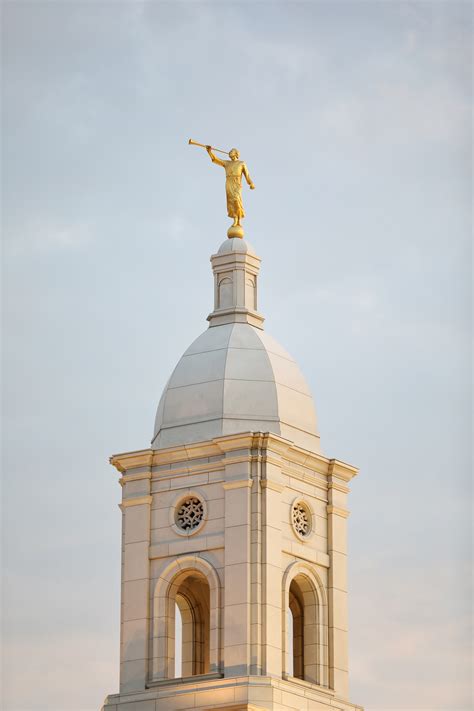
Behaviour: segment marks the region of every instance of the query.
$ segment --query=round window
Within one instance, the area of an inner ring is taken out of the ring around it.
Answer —
[[[179,503],[176,509],[175,520],[177,527],[186,532],[191,532],[199,526],[203,520],[204,514],[204,509],[203,502],[198,498],[194,496],[190,496]]]
[[[312,527],[312,517],[311,512],[307,504],[302,501],[296,501],[292,507],[292,524],[295,531],[299,536],[305,538],[310,534]]]

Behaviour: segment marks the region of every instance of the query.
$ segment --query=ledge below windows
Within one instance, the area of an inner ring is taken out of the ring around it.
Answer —
[[[172,678],[162,679],[149,681],[146,686],[147,688],[151,688],[190,683],[220,679],[225,676],[221,673],[207,673],[209,674],[192,675],[192,676]]]

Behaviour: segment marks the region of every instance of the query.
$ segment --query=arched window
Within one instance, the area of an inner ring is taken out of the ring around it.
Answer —
[[[218,308],[222,309],[232,307],[233,303],[233,283],[231,277],[224,277],[219,281],[218,292]]]
[[[247,276],[245,282],[245,306],[249,309],[256,310],[256,286],[254,277],[250,276]]]
[[[159,571],[154,596],[154,607],[152,627],[153,642],[150,675],[152,680],[166,679],[220,672],[220,584],[216,571],[207,561],[196,556],[182,556],[167,564]]]
[[[304,601],[298,584],[293,580],[290,586],[289,597],[289,613],[290,617],[288,629],[289,666],[288,673],[296,678],[304,679]]]
[[[194,675],[205,674],[209,672],[209,644],[210,618],[209,601],[210,595],[208,582],[201,573],[186,571],[174,581],[173,590],[175,601],[175,616],[178,608],[180,620],[175,618],[175,676],[186,677]],[[180,657],[181,665],[176,663]]]
[[[283,661],[285,674],[300,679],[323,686],[327,686],[328,673],[327,620],[327,609],[323,587],[315,573],[304,564],[296,563],[288,569],[284,579],[284,622],[285,626],[284,639],[285,647]]]

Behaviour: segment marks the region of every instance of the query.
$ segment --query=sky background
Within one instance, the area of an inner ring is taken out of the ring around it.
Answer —
[[[314,393],[324,453],[361,467],[350,497],[350,645],[351,699],[372,711],[420,709],[470,710],[470,480],[471,82],[471,3],[447,2],[49,2],[3,2],[3,429],[4,711],[98,711],[105,695],[118,690],[120,525],[118,473],[107,463],[110,454],[148,447],[160,392],[182,352],[205,327],[214,294],[209,258],[225,238],[227,226],[223,171],[209,162],[204,150],[186,145],[189,137],[224,148],[238,146],[257,187],[252,193],[244,186],[246,236],[263,259],[259,293],[266,329],[296,357]]]

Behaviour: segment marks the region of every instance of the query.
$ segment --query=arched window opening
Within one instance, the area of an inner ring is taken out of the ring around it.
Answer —
[[[201,573],[193,571],[187,571],[175,579],[174,583],[171,587],[175,605],[174,664],[174,677],[185,677],[209,673],[210,665],[209,643],[210,631],[210,592],[207,580]]]
[[[232,307],[233,303],[233,283],[231,278],[225,277],[220,280],[218,288],[218,308],[222,309]]]
[[[288,664],[288,674],[297,678],[304,679],[304,601],[300,588],[296,582],[291,582],[289,596],[289,607],[288,644],[289,655]]]
[[[289,676],[320,685],[326,685],[327,668],[325,634],[323,627],[322,614],[318,592],[311,574],[301,571],[292,578],[287,591],[287,614],[285,671]]]
[[[159,569],[153,598],[152,643],[152,656],[150,660],[150,681],[157,681],[182,677],[212,673],[219,673],[221,669],[221,642],[220,638],[221,624],[221,585],[216,571],[208,561],[196,555],[183,555],[165,564]],[[179,649],[181,653],[181,661],[179,662]]]
[[[255,280],[252,276],[248,276],[245,281],[245,306],[250,309],[256,310],[256,287]]]

